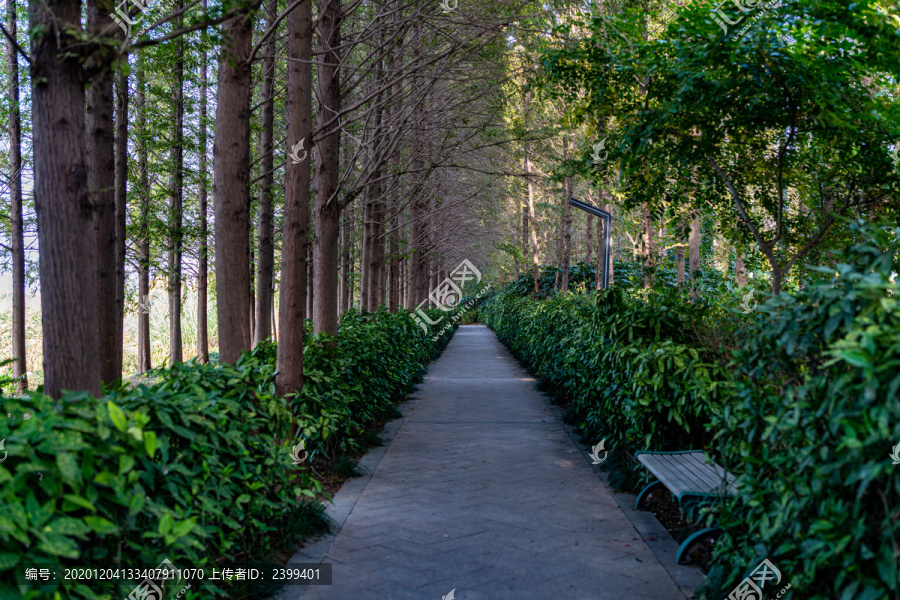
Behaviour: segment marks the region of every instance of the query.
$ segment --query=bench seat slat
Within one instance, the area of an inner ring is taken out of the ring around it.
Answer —
[[[733,476],[715,463],[707,463],[705,452],[701,451],[670,453],[664,454],[640,453],[637,459],[678,498],[683,494],[717,494],[723,489],[723,479],[726,483],[726,492],[732,494],[736,493]]]

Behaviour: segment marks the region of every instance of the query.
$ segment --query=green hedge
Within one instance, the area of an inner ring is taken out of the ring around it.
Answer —
[[[741,495],[717,516],[727,534],[716,544],[714,561],[703,597],[718,600],[761,558],[768,556],[792,584],[796,594],[805,599],[900,599],[900,465],[891,464],[891,448],[900,443],[900,288],[892,279],[900,268],[900,228],[857,227],[863,239],[836,268],[821,271],[839,275],[790,296],[783,295],[763,306],[757,327],[734,357],[738,384],[727,409],[717,414],[714,425],[732,462],[739,464]]]
[[[765,557],[775,563],[796,596],[811,600],[900,600],[900,465],[893,465],[888,453],[900,442],[900,293],[895,277],[900,268],[900,228],[856,223],[851,226],[858,243],[836,260],[836,268],[819,269],[823,277],[802,290],[771,299],[748,316],[735,310],[741,296],[722,290],[692,303],[668,285],[649,290],[612,290],[587,296],[564,295],[540,302],[524,298],[520,281],[490,299],[480,310],[481,317],[555,394],[574,401],[569,416],[581,426],[591,444],[607,437],[613,484],[635,490],[640,481],[632,461],[621,460],[637,449],[674,450],[703,447],[738,477],[739,496],[710,508],[706,518],[726,531],[715,547],[711,571],[697,598],[718,600],[726,596]]]
[[[2,398],[3,408],[12,418],[0,419],[0,436],[9,454],[0,469],[0,598],[120,599],[134,588],[52,584],[42,586],[15,586],[13,574],[27,564],[49,563],[82,567],[155,566],[165,557],[181,568],[215,565],[215,561],[267,563],[279,552],[290,552],[304,536],[328,528],[316,498],[322,485],[292,461],[291,450],[298,440],[287,438],[298,410],[297,426],[311,457],[362,452],[377,420],[387,417],[424,371],[425,364],[441,351],[453,333],[452,329],[435,342],[404,312],[394,315],[382,311],[369,315],[345,314],[333,348],[320,335],[307,341],[305,361],[306,383],[302,395],[279,399],[274,393],[275,345],[263,344],[243,355],[236,365],[181,364],[154,372],[161,380],[153,386],[114,390],[100,399],[73,393],[58,401],[34,392],[25,398]],[[242,586],[209,585],[188,590],[182,598],[251,598],[266,591]]]

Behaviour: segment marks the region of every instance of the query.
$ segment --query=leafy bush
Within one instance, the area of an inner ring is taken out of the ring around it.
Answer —
[[[333,349],[319,336],[308,340],[305,368],[308,380],[300,397],[279,398],[274,395],[275,345],[262,343],[233,365],[180,364],[155,372],[161,381],[151,387],[119,388],[96,400],[85,394],[69,394],[59,401],[35,392],[24,398],[1,399],[9,418],[0,420],[0,439],[5,439],[9,458],[0,465],[0,541],[0,598],[122,598],[133,586],[118,589],[54,582],[41,586],[15,586],[13,574],[31,563],[92,567],[154,567],[165,557],[181,568],[240,563],[264,563],[293,548],[305,536],[326,527],[321,505],[314,500],[322,491],[320,483],[292,463],[290,431],[294,424],[310,450],[333,457],[339,452],[357,452],[371,436],[362,435],[406,393],[429,361],[448,342],[451,330],[435,342],[404,313],[392,315],[382,311],[371,315],[345,314]],[[258,594],[243,582],[234,586],[205,584],[202,593],[192,588],[181,598],[254,597]]]
[[[770,299],[747,318],[736,311],[739,296],[710,276],[700,287],[700,298],[690,303],[670,285],[664,272],[651,291],[620,285],[598,295],[563,295],[540,302],[523,298],[532,291],[520,279],[487,302],[480,316],[556,395],[573,401],[569,413],[593,443],[608,436],[614,484],[635,489],[639,479],[625,455],[636,449],[677,450],[702,447],[737,476],[739,495],[709,508],[706,518],[726,531],[715,547],[710,575],[697,597],[714,600],[725,597],[764,558],[769,558],[804,599],[900,599],[900,576],[896,567],[900,540],[900,467],[891,464],[890,449],[900,443],[900,290],[894,278],[900,269],[900,231],[898,227],[857,223],[849,225],[858,244],[846,251],[835,268],[823,268],[807,287]]]
[[[900,269],[900,228],[856,227],[866,240],[852,249],[845,263],[824,271],[837,275],[790,296],[782,295],[761,308],[765,315],[736,356],[737,382],[735,397],[726,410],[716,415],[715,425],[740,483],[741,495],[723,508],[717,519],[726,532],[715,548],[714,562],[703,597],[721,599],[763,556],[772,560],[805,600],[900,598],[897,558],[900,545],[900,467],[891,464],[890,449],[900,441],[900,290],[891,275]]]

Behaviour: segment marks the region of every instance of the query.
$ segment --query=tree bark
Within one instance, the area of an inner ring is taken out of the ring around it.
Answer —
[[[644,271],[643,284],[643,288],[649,288],[652,281],[651,270],[655,265],[654,240],[654,233],[652,219],[648,205],[644,204],[642,208],[641,233],[642,241],[642,250]]]
[[[250,319],[251,309],[249,301],[250,271],[248,262],[249,248],[249,197],[248,193],[250,132],[249,127],[251,80],[249,59],[253,29],[251,16],[239,15],[226,20],[222,27],[222,48],[218,68],[218,97],[214,138],[215,263],[218,304],[217,318],[219,335],[220,363],[234,364],[244,350],[249,350],[252,334]]]
[[[560,288],[563,293],[568,292],[569,280],[569,274],[571,259],[572,242],[571,238],[572,222],[571,206],[568,202],[568,198],[572,197],[574,193],[574,181],[572,177],[566,177],[566,197],[563,208],[563,242],[562,265],[562,274]],[[567,140],[564,154],[564,158],[568,159],[568,142]]]
[[[11,174],[10,189],[11,248],[13,289],[12,306],[12,341],[13,377],[17,379],[16,393],[22,395],[28,387],[27,372],[25,325],[25,297],[24,226],[22,200],[22,177],[21,128],[19,101],[19,84],[17,51],[12,42],[7,39],[7,58],[10,77],[10,97],[11,109],[9,121],[10,153],[9,157]],[[14,0],[7,0],[7,29],[11,38],[16,40],[17,32],[16,4]]]
[[[341,252],[340,300],[339,311],[341,315],[349,310],[350,286],[350,275],[351,237],[350,230],[353,223],[352,207],[348,207],[344,213],[340,236]]]
[[[690,224],[690,229],[688,245],[689,265],[689,275],[691,282],[691,297],[696,298],[695,279],[695,275],[700,268],[700,221],[699,214],[695,212],[692,216]]]
[[[389,249],[390,257],[388,279],[388,308],[389,312],[394,313],[398,312],[400,304],[400,242],[398,229],[400,220],[398,199],[392,195],[391,210],[391,217],[389,223],[390,230],[389,241]]]
[[[274,232],[272,219],[274,188],[274,168],[273,145],[274,117],[275,35],[269,37],[265,45],[263,67],[263,81],[262,90],[263,102],[261,144],[261,165],[262,175],[260,197],[258,212],[258,253],[256,290],[255,344],[268,339],[271,335],[273,288],[274,246],[273,238]],[[276,0],[268,0],[266,7],[266,29],[272,26],[277,16]]]
[[[149,274],[150,254],[149,225],[150,193],[147,140],[149,138],[147,128],[146,86],[140,49],[137,56],[136,79],[137,128],[139,132],[138,160],[140,188],[140,236],[138,240],[138,269],[139,291],[138,326],[138,371],[142,373],[152,369],[150,332],[149,291]]]
[[[675,246],[677,275],[676,280],[678,287],[684,286],[685,281],[685,264],[686,244],[679,244]],[[686,224],[684,217],[682,217],[679,229],[679,237],[684,229],[684,225]]]
[[[126,249],[128,150],[128,104],[129,84],[127,70],[120,67],[117,80],[115,147],[115,189],[116,281],[116,310],[115,358],[119,373],[121,374],[123,361]]]
[[[304,321],[306,317],[307,287],[307,263],[310,172],[310,161],[307,155],[298,165],[289,159],[286,168],[286,177],[279,316],[280,339],[277,347],[276,394],[283,395],[303,388]],[[311,113],[312,101],[312,13],[311,2],[303,2],[287,18],[288,37],[287,92],[287,144],[293,145],[305,139],[304,148],[310,148],[312,129]]]
[[[32,73],[32,134],[34,142],[34,194],[38,226],[45,393],[58,399],[64,390],[85,390],[99,397],[101,393],[99,353],[100,341],[94,208],[88,185],[85,151],[85,89],[84,72],[79,55],[66,49],[81,44],[81,0],[49,0],[28,5],[30,14]]]
[[[176,46],[174,104],[175,109],[173,139],[171,154],[173,170],[170,186],[169,205],[168,296],[169,308],[169,366],[183,361],[181,302],[182,289],[183,209],[183,129],[184,107],[184,38],[180,37],[175,40]],[[176,11],[183,9],[183,0],[176,0]],[[181,17],[178,17],[176,27],[181,28]]]
[[[200,61],[201,72],[199,114],[199,191],[198,196],[199,228],[198,276],[197,317],[197,359],[200,364],[207,364],[209,360],[208,319],[208,199],[207,179],[208,147],[207,135],[208,101],[208,65],[206,45],[207,37],[204,29],[201,35],[202,51]],[[202,0],[202,11],[206,12],[206,0]]]
[[[342,16],[341,0],[319,0],[318,24],[319,38],[317,69],[318,96],[319,100],[316,121],[317,127],[324,127],[321,138],[317,140],[316,168],[318,185],[316,196],[314,270],[315,303],[313,324],[315,332],[336,335],[338,330],[337,303],[337,265],[340,206],[338,195],[340,135],[339,125],[332,115],[340,112],[341,99],[340,92],[339,61],[340,27]]]
[[[113,76],[111,65],[107,62],[91,61],[93,75],[89,83],[86,99],[87,148],[86,153],[88,168],[87,180],[95,213],[94,223],[96,251],[97,304],[99,332],[99,360],[101,380],[105,383],[112,383],[121,379],[121,362],[117,362],[116,343],[118,331],[116,319],[116,263],[115,166],[115,134]],[[106,11],[100,7],[97,0],[89,0],[87,4],[87,26],[89,32],[98,32],[113,22]]]
[[[541,294],[540,281],[540,265],[539,261],[535,211],[533,183],[531,175],[530,148],[530,144],[526,140],[525,145],[525,159],[524,169],[526,174],[527,192],[527,206],[530,224],[531,224],[531,249],[533,270],[534,288],[534,292],[537,297]]]
[[[738,285],[743,286],[747,285],[747,278],[744,260],[744,253],[740,251],[736,251],[735,272],[735,280]]]

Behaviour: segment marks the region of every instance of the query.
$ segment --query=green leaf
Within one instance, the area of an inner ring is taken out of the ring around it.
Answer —
[[[145,431],[143,435],[144,446],[147,453],[150,458],[154,458],[157,446],[157,440],[155,432],[149,431]]]
[[[80,554],[78,545],[72,540],[61,535],[53,534],[46,534],[37,546],[38,549],[53,555],[74,559],[78,558]]]
[[[88,509],[95,512],[97,510],[93,504],[83,497],[72,494],[64,494],[63,497],[65,500],[80,507]]]
[[[116,533],[118,532],[118,527],[110,521],[104,518],[97,516],[85,516],[84,520],[96,533],[104,535]]]
[[[161,535],[165,535],[169,534],[173,527],[174,519],[171,513],[166,512],[160,520],[158,527],[158,531]]]
[[[139,513],[143,507],[146,501],[146,496],[142,491],[132,496],[129,503],[129,516],[133,516]]]
[[[124,433],[127,428],[127,420],[123,411],[117,406],[110,401],[108,401],[106,405],[109,415],[115,427]]]

